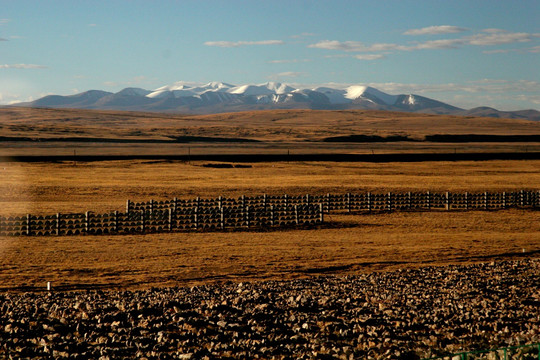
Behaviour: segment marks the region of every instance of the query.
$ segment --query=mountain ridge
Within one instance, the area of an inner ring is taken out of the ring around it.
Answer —
[[[256,84],[233,85],[221,82],[212,82],[202,85],[192,85],[181,81],[170,85],[166,85],[153,90],[129,87],[115,93],[99,90],[91,90],[69,96],[49,95],[31,102],[19,103],[12,106],[114,110],[165,112],[177,112],[199,114],[205,114],[251,110],[294,109],[338,110],[357,109],[385,110],[467,116],[478,116],[536,120],[540,121],[540,112],[535,110],[503,111],[487,107],[478,107],[467,110],[430,98],[414,94],[405,94],[391,95],[369,86],[353,85],[343,89],[327,87],[316,87],[312,89],[295,88],[285,83],[271,82]]]

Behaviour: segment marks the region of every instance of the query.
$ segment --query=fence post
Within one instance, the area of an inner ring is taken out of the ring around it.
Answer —
[[[168,230],[171,231],[172,231],[172,220],[173,212],[171,208],[169,208],[168,211]]]
[[[85,214],[85,232],[88,233],[89,233],[90,225],[90,215],[89,211],[86,211]]]
[[[368,211],[371,212],[372,210],[371,198],[371,194],[369,191],[367,194],[367,201]]]
[[[58,213],[56,215],[56,235],[60,235],[60,223],[61,215],[62,214]]]
[[[310,202],[310,198],[309,194],[306,194],[306,205],[309,206]]]
[[[266,212],[267,200],[267,195],[265,194],[263,194],[263,208]]]
[[[392,210],[392,196],[391,192],[388,192],[387,197],[387,209],[390,213]]]
[[[448,212],[450,209],[450,197],[449,192],[446,192],[445,195],[445,208]]]
[[[426,200],[427,198],[427,209],[430,210],[431,210],[430,194],[430,193],[428,190],[427,192],[426,196],[427,194]]]
[[[295,206],[294,204],[295,218],[295,222],[298,227],[299,224],[298,209],[296,204]]]
[[[195,230],[198,230],[198,208],[199,210],[198,206],[195,207],[194,218],[195,226]],[[197,199],[198,201],[198,198]]]
[[[249,214],[249,206],[246,206],[245,219],[246,227],[248,228],[250,227]]]
[[[118,220],[118,211],[114,211],[114,218],[115,228],[115,232],[118,232],[119,225]]]
[[[126,202],[126,214],[129,214],[131,205],[131,201],[128,199]]]
[[[220,228],[223,229],[224,229],[224,209],[221,205],[220,207]]]
[[[286,193],[284,196],[285,206],[286,209],[288,206],[288,196]]]
[[[349,213],[351,212],[351,208],[350,193],[347,193],[347,209]]]
[[[320,222],[323,223],[324,221],[324,217],[323,204],[321,203],[319,204],[319,208]]]
[[[218,199],[218,203],[219,209],[222,209],[222,196],[219,196]]]
[[[270,205],[270,216],[271,226],[274,226],[274,206],[272,205]]]
[[[469,203],[468,196],[468,192],[465,192],[465,209],[468,210],[469,210]]]
[[[488,210],[488,192],[484,192],[484,209],[487,210]]]
[[[150,201],[150,214],[152,214],[154,209],[154,201],[152,198]]]
[[[31,215],[29,214],[27,214],[26,221],[27,219],[27,224],[26,235],[29,236],[31,235]]]
[[[330,195],[331,194],[327,193],[327,208],[329,214],[330,212],[330,208],[331,210],[330,203]]]
[[[175,214],[177,210],[177,204],[178,200],[177,197],[174,197],[173,202],[173,210]]]
[[[141,212],[141,232],[144,233],[145,231],[145,212],[144,208]]]
[[[524,192],[522,189],[520,192],[520,207],[523,207],[524,205]]]
[[[506,192],[503,192],[502,195],[502,208],[505,209],[506,209]]]
[[[412,196],[410,190],[408,193],[408,200],[407,207],[409,211],[411,210],[412,206]]]

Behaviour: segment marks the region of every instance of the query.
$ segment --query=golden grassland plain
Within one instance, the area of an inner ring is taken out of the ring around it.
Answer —
[[[231,280],[236,281],[300,277],[331,273],[338,274],[421,266],[538,256],[540,249],[540,224],[538,211],[513,209],[504,211],[438,212],[340,215],[332,214],[326,217],[326,224],[318,228],[297,230],[173,233],[119,236],[0,237],[0,289],[21,289],[44,288],[47,281],[72,288],[136,288],[189,284]],[[202,162],[128,160],[123,161],[36,163],[0,162],[0,215],[48,214],[92,211],[96,213],[124,209],[126,200],[141,201],[183,198],[275,194],[295,195],[356,192],[445,191],[510,191],[520,189],[537,189],[540,182],[540,161],[484,161],[397,163],[292,162],[254,163],[249,168],[209,168]],[[184,136],[224,137],[256,140],[260,143],[203,143],[178,144],[71,142],[2,141],[0,149],[0,158],[19,155],[116,154],[253,153],[279,152],[348,153],[540,151],[539,143],[500,144],[436,144],[412,142],[358,144],[321,142],[325,137],[363,134],[380,136],[399,135],[419,140],[432,134],[540,135],[540,123],[534,121],[356,110],[352,111],[279,110],[194,116],[190,115],[56,109],[1,108],[0,113],[0,137],[43,139],[49,138],[81,138],[136,140],[169,140]]]
[[[328,111],[314,110],[286,110],[256,111],[195,116],[174,114],[64,109],[0,108],[0,137],[42,139],[63,139],[63,141],[4,141],[0,150],[0,157],[31,155],[129,155],[268,154],[296,154],[329,153],[366,154],[436,152],[517,152],[540,151],[540,143],[486,143],[437,143],[422,141],[351,143],[321,142],[324,138],[349,135],[403,136],[413,140],[423,140],[426,135],[441,134],[463,135],[468,134],[491,135],[540,135],[540,121],[423,114],[367,110]],[[174,143],[174,139],[182,137],[214,137],[250,140],[255,142],[230,142],[225,146],[221,143],[202,142]],[[141,143],[100,142],[99,139],[141,141],[171,141],[167,144]],[[76,140],[85,137],[85,142]]]
[[[197,284],[209,282],[296,278],[321,274],[343,274],[423,266],[517,258],[537,257],[540,252],[540,215],[539,211],[513,209],[500,211],[442,212],[406,212],[346,215],[329,214],[325,225],[313,229],[266,231],[233,231],[202,233],[175,233],[117,236],[0,237],[0,288],[5,289],[44,288],[47,280],[58,286],[77,288],[137,288]],[[185,198],[287,193],[291,195],[327,193],[409,191],[509,191],[519,189],[536,189],[540,183],[540,161],[429,162],[415,163],[253,163],[251,168],[208,168],[201,162],[140,161],[139,160],[80,163],[0,163],[0,215],[122,210],[127,199],[139,201]]]

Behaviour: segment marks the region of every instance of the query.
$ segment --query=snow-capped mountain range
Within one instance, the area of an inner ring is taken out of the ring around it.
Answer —
[[[482,113],[489,113],[493,116],[504,117],[531,118],[530,111],[523,116],[517,112],[500,112],[494,109],[478,108],[466,110],[429,98],[413,94],[391,95],[369,86],[355,85],[345,88],[317,87],[309,89],[299,89],[283,83],[271,82],[260,84],[248,84],[238,86],[221,82],[212,82],[202,85],[195,85],[184,82],[179,82],[152,90],[138,88],[126,88],[116,93],[97,90],[92,90],[70,96],[50,95],[28,103],[21,103],[16,106],[97,109],[144,111],[161,111],[191,113],[213,113],[237,111],[273,109],[322,109],[333,110],[356,109],[369,109],[465,115],[482,109]],[[540,113],[534,111],[533,117],[539,117]]]

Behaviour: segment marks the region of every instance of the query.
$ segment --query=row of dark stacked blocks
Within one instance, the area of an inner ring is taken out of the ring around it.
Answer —
[[[115,211],[98,215],[92,212],[48,215],[0,216],[0,236],[32,236],[102,234],[126,234],[189,231],[207,231],[235,229],[281,228],[318,225],[324,222],[324,214],[335,212],[353,213],[370,212],[453,210],[495,210],[511,208],[540,208],[540,191],[521,190],[512,192],[450,193],[415,192],[397,193],[357,193],[292,196],[285,195],[279,196],[264,195],[249,197],[229,198],[221,197],[210,199],[177,199],[159,201],[137,202],[127,201],[125,212]]]

